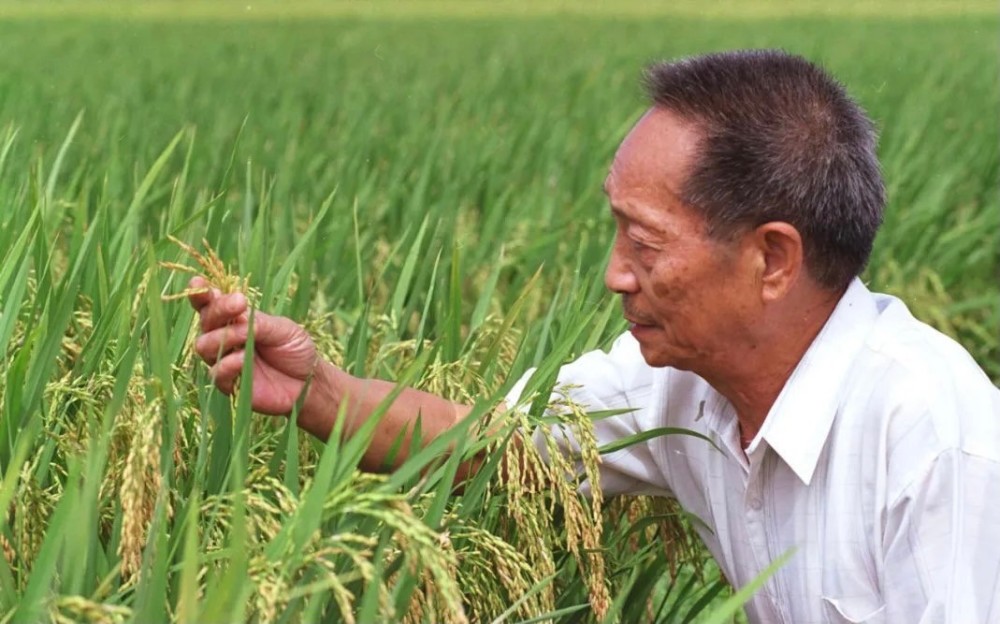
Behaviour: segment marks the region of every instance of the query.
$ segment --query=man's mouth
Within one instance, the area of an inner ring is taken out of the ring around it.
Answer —
[[[625,306],[623,312],[623,316],[629,323],[637,325],[643,325],[648,326],[656,323],[650,318],[631,309],[627,306]]]
[[[630,329],[641,329],[650,328],[654,327],[654,324],[642,319],[637,319],[634,317],[626,316],[625,319],[630,323]]]
[[[651,319],[645,317],[641,314],[636,313],[629,304],[630,302],[625,299],[623,307],[623,316],[630,325],[630,330],[635,329],[645,329],[655,327],[655,322]]]

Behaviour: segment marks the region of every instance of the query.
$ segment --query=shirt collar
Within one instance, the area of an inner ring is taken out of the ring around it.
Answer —
[[[855,278],[849,286],[825,324],[797,365],[768,414],[758,434],[746,451],[751,455],[762,439],[783,459],[804,484],[809,484],[830,431],[843,393],[842,389],[852,365],[878,315],[876,304],[871,294],[859,279]]]

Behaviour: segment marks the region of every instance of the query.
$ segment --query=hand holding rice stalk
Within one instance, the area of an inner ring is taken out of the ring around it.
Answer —
[[[164,301],[171,301],[198,295],[210,293],[213,288],[225,294],[241,293],[245,296],[251,296],[255,299],[259,297],[259,292],[249,286],[249,275],[242,277],[235,273],[231,273],[207,240],[202,240],[207,255],[201,253],[192,246],[168,234],[167,239],[177,245],[201,267],[201,271],[185,264],[161,261],[159,266],[175,271],[191,274],[195,276],[188,288],[178,293],[164,295],[160,298]],[[196,278],[202,278],[206,283],[202,285],[195,285]]]
[[[560,419],[559,431],[572,430],[581,444],[582,456],[562,452],[554,429],[541,428],[549,462],[533,444],[513,444],[502,488],[508,492],[508,511],[517,536],[514,550],[525,554],[525,568],[539,571],[542,577],[552,577],[557,571],[555,556],[562,535],[566,546],[582,571],[591,609],[601,618],[611,607],[607,573],[601,556],[602,502],[597,465],[600,460],[590,420],[585,411],[567,402],[555,406]],[[339,397],[352,396],[355,402],[350,411],[360,423],[391,390],[394,385],[386,381],[355,378],[319,359],[309,333],[290,319],[254,312],[253,410],[274,415],[290,413],[314,373],[317,377],[316,391],[308,391],[297,424],[324,441],[329,435]],[[196,341],[195,350],[210,366],[216,386],[231,395],[243,366],[249,324],[246,280],[230,274],[211,248],[206,256],[175,240],[204,269],[203,273],[181,264],[162,263],[163,267],[195,274],[186,290],[170,299],[187,296],[200,317],[202,335]],[[393,403],[362,462],[362,469],[385,469],[387,448],[420,416],[425,436],[430,440],[466,415],[472,409],[414,389],[404,389]],[[524,410],[515,410],[487,435],[499,443],[512,437],[512,430],[531,431],[536,427]],[[554,588],[546,587],[531,608],[539,613],[557,608]],[[505,583],[514,595],[525,593],[530,583],[522,585],[517,573],[511,571]],[[591,483],[592,498],[588,501],[578,495],[578,480],[585,476]],[[357,424],[344,426],[348,437]],[[584,475],[578,474],[576,461],[581,461]],[[554,511],[557,500],[561,511]]]
[[[252,299],[259,299],[259,292],[249,286],[249,278],[231,273],[213,249],[205,242],[206,254],[202,254],[191,246],[173,237],[168,237],[200,265],[201,271],[181,263],[161,262],[161,267],[194,275],[187,288],[179,293],[163,296],[164,300],[174,300],[186,297],[199,314],[202,333],[195,342],[195,351],[210,367],[210,373],[217,387],[224,393],[233,395],[242,370],[246,344],[250,330],[248,310]],[[292,320],[254,311],[254,353],[252,406],[256,412],[273,415],[289,415],[316,369],[318,355],[312,340],[306,331]]]

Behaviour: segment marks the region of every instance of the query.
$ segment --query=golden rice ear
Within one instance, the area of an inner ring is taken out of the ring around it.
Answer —
[[[540,577],[556,573],[554,554],[558,547],[566,547],[581,569],[591,608],[597,620],[603,619],[611,607],[611,596],[605,561],[600,554],[603,531],[603,496],[599,480],[600,456],[592,422],[584,408],[571,400],[568,387],[556,387],[546,413],[557,422],[548,426],[533,422],[525,409],[513,409],[502,413],[508,424],[520,432],[536,432],[542,439],[508,446],[504,486],[507,492],[508,512],[516,528],[514,539]],[[569,433],[579,444],[580,454],[570,453],[559,441]],[[565,544],[557,544],[556,539],[563,531],[554,529],[556,505],[561,511],[560,523],[565,531]],[[591,497],[587,499],[580,495],[578,488],[582,479],[590,481]],[[555,596],[544,589],[540,594],[542,600],[554,605]],[[521,407],[528,404],[535,397],[522,397]]]
[[[162,301],[173,301],[186,298],[192,295],[199,294],[203,294],[209,292],[211,288],[189,288],[179,292],[160,296]]]
[[[179,247],[198,267],[193,267],[187,264],[165,261],[157,262],[160,267],[176,273],[182,273],[200,277],[209,283],[209,287],[188,288],[176,293],[161,295],[161,301],[173,301],[186,298],[192,295],[205,293],[214,288],[225,294],[239,292],[244,294],[251,303],[255,303],[261,294],[250,286],[250,274],[244,277],[230,270],[206,239],[201,240],[205,250],[204,255],[191,245],[168,234],[168,239]]]
[[[161,426],[164,411],[161,398],[157,397],[142,410],[137,420],[143,425],[134,429],[122,475],[119,493],[123,512],[118,554],[121,559],[121,574],[124,581],[137,581],[141,570],[142,553],[145,548],[158,497],[164,495],[160,468]]]

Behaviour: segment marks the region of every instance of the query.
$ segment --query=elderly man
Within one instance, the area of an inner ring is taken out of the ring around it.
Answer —
[[[795,553],[746,606],[755,622],[1000,622],[1000,394],[961,346],[913,318],[900,300],[869,292],[859,279],[882,218],[884,195],[871,124],[859,106],[823,71],[801,58],[771,50],[708,55],[654,66],[646,74],[652,105],[622,142],[604,184],[617,230],[605,283],[621,297],[630,328],[607,353],[592,352],[563,367],[559,380],[575,385],[574,399],[595,409],[631,407],[632,412],[596,423],[602,443],[657,426],[686,427],[714,439],[715,446],[690,436],[658,437],[607,456],[601,469],[602,487],[609,493],[650,493],[672,496],[704,522],[702,537],[732,583],[746,584],[783,553]],[[298,424],[325,440],[344,400],[349,435],[394,386],[387,382],[357,379],[316,358],[309,335],[288,319],[256,314],[253,406],[262,413],[287,414],[312,375]],[[222,391],[231,391],[241,368],[247,331],[245,298],[213,292],[191,297],[203,324],[197,347]],[[365,468],[379,468],[393,442],[421,412],[424,436],[440,433],[468,413],[469,408],[408,389],[395,400],[365,457]],[[525,380],[516,384],[507,403],[514,403]]]

